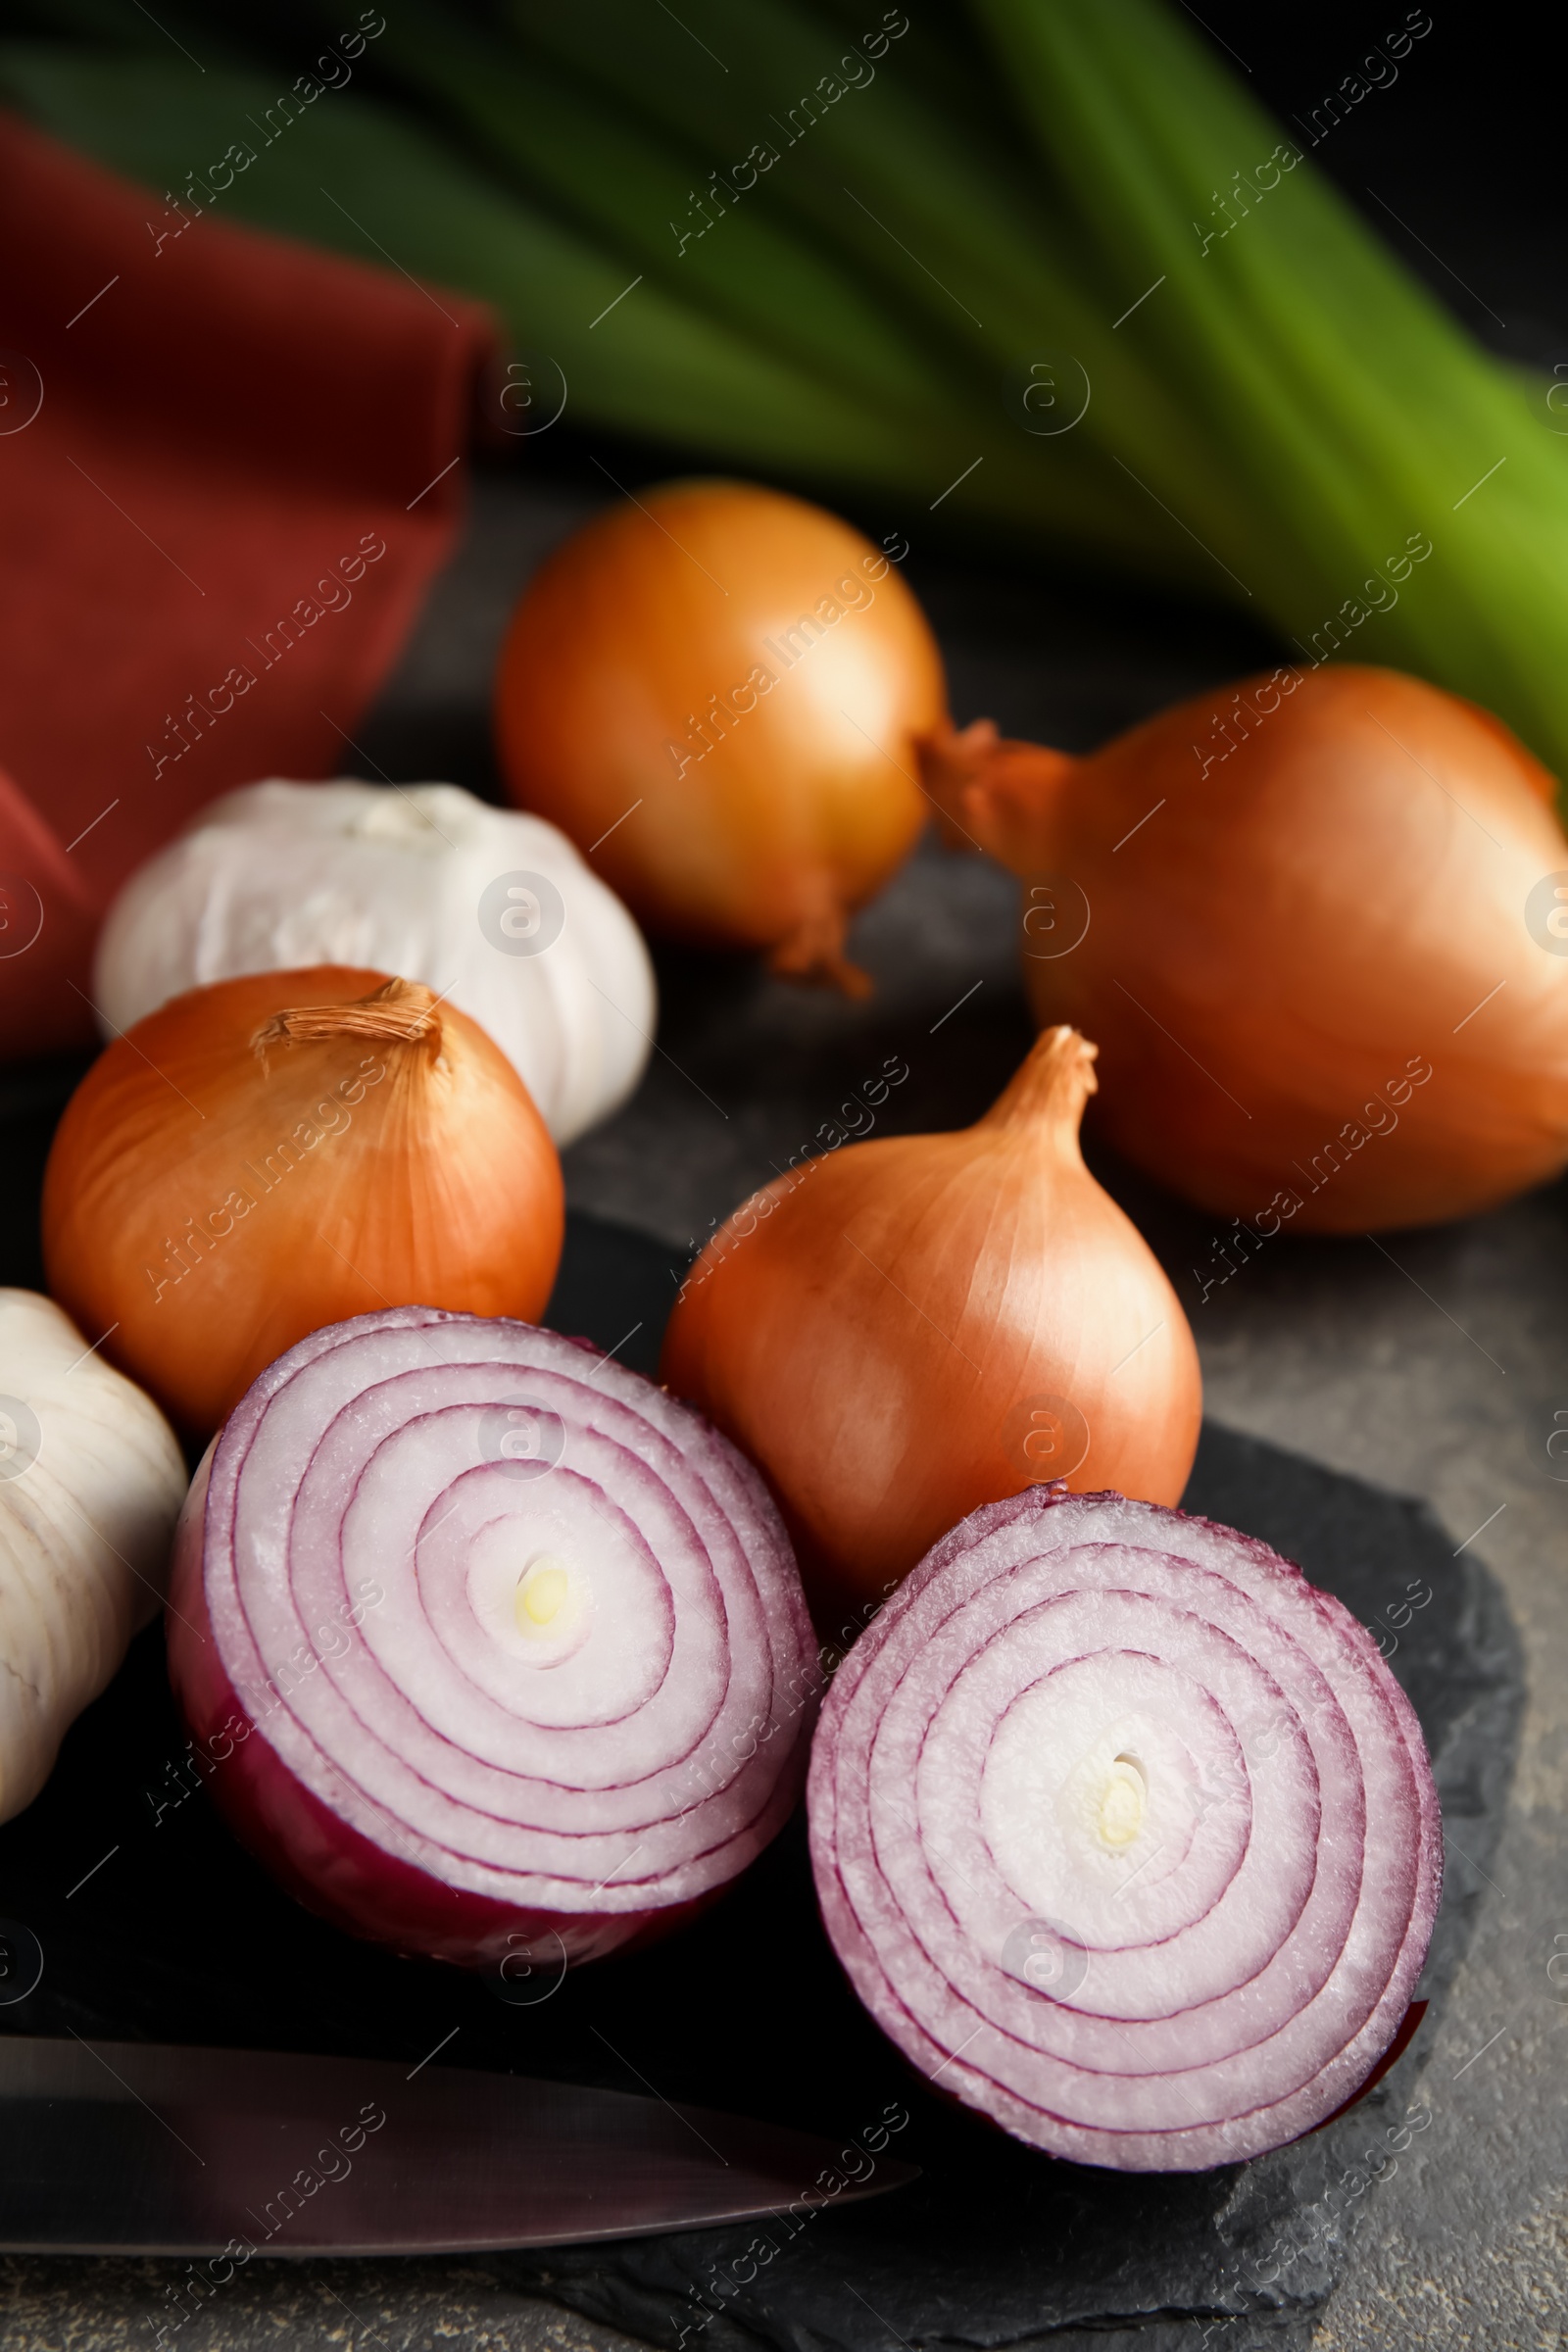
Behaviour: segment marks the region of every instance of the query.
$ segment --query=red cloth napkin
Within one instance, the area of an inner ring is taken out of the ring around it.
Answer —
[[[166,205],[8,116],[0,118],[0,243],[8,256],[0,339],[0,1053],[17,1057],[92,1040],[89,958],[97,921],[123,878],[217,792],[270,773],[310,778],[356,768],[346,740],[401,649],[458,522],[476,382],[496,346],[489,315],[464,299],[201,215],[159,246],[147,222],[169,227]]]

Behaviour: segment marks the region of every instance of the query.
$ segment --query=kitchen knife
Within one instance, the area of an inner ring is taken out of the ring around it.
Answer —
[[[652,2097],[448,2067],[122,2042],[0,2035],[0,2252],[214,2256],[238,2264],[252,2256],[456,2252],[566,2243],[772,2217],[792,2234],[819,2207],[881,2192],[916,2178],[916,2169],[887,2154]],[[882,2122],[868,2135],[889,2146],[898,2123]]]

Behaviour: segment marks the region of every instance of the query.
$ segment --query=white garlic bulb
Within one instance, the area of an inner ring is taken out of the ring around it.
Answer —
[[[0,1288],[0,1822],[28,1805],[46,1780],[70,1722],[109,1684],[132,1636],[158,1609],[165,1591],[172,1532],[188,1485],[179,1449],[165,1418],[147,1396],[102,1358],[53,1301],[29,1291]]]
[[[648,1059],[658,1008],[652,967],[634,919],[560,830],[535,815],[495,808],[450,783],[389,788],[351,780],[307,785],[271,780],[230,793],[202,810],[190,828],[135,872],[113,906],[99,939],[93,995],[105,1023],[119,1031],[189,988],[253,972],[331,962],[366,967],[429,985],[481,1024],[517,1069],[557,1144],[564,1146],[618,1106],[634,1089]]]

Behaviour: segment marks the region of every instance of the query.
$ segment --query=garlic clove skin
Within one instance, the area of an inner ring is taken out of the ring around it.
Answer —
[[[64,1732],[117,1671],[132,1635],[154,1615],[164,1595],[174,1523],[186,1491],[185,1469],[172,1430],[150,1397],[103,1359],[57,1305],[34,1292],[0,1288],[0,1822],[13,1817],[35,1797],[52,1769]]]
[[[395,971],[435,988],[483,1026],[520,1074],[558,1146],[564,1147],[621,1105],[642,1078],[658,1015],[650,957],[634,920],[564,834],[540,817],[491,808],[459,786],[439,783],[390,788],[350,780],[305,785],[273,779],[227,794],[131,877],[112,907],[99,939],[93,995],[110,1035],[194,986],[267,970],[331,964]],[[517,904],[508,904],[508,879],[534,876],[544,887],[519,882]]]

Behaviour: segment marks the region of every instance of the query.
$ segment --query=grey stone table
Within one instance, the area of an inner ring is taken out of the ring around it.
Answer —
[[[1473,1945],[1426,2058],[1421,2089],[1435,2122],[1398,2173],[1370,2198],[1354,2261],[1312,2339],[1325,2352],[1388,2346],[1568,2346],[1568,1988],[1547,1976],[1553,1952],[1568,1953],[1568,1467],[1546,1446],[1568,1415],[1568,1191],[1558,1186],[1465,1225],[1369,1243],[1288,1240],[1201,1302],[1191,1268],[1208,1260],[1208,1223],[1114,1165],[1099,1169],[1159,1250],[1195,1323],[1212,1417],[1431,1501],[1458,1546],[1474,1545],[1500,1578],[1524,1640],[1530,1687],[1520,1764]],[[1015,967],[1017,914],[1011,881],[978,860],[949,859],[929,844],[858,923],[853,947],[877,983],[865,1004],[785,987],[738,960],[662,956],[661,1052],[628,1108],[565,1154],[571,1203],[685,1245],[804,1145],[854,1081],[895,1050],[912,1072],[890,1111],[904,1128],[960,1124],[986,1106],[1029,1037]],[[1269,658],[1271,647],[1225,614],[1130,602],[1093,584],[1006,578],[917,542],[908,568],[944,638],[959,718],[990,712],[1008,730],[1081,749],[1172,698]],[[552,475],[485,477],[468,536],[380,707],[358,737],[364,771],[401,781],[449,776],[490,791],[487,680],[511,600],[546,549],[600,503],[603,478],[565,452]],[[420,2262],[246,2273],[180,2352],[250,2352],[251,2346],[379,2345],[387,2352],[611,2347],[626,2340],[518,2292],[481,2265]],[[0,2264],[0,2339],[13,2346],[101,2352],[152,2342],[156,2293],[142,2265]],[[1236,2349],[1253,2340],[1242,2325],[1213,2339]],[[879,534],[903,516],[863,517]]]

